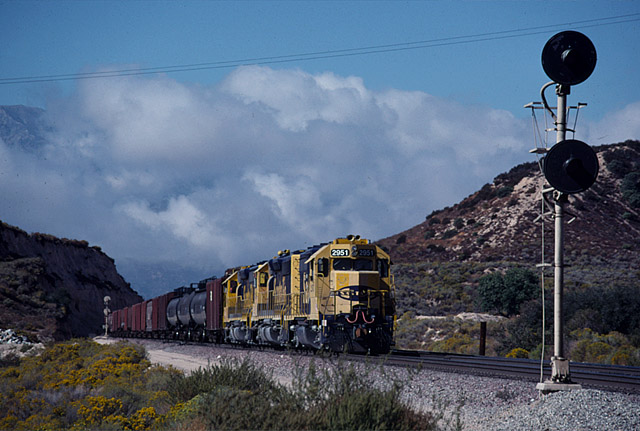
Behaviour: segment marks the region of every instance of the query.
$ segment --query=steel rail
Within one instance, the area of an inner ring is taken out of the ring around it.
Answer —
[[[385,364],[392,365],[418,367],[433,369],[450,372],[473,374],[496,377],[513,378],[536,382],[540,381],[540,362],[535,360],[516,358],[490,357],[430,352],[393,350],[387,358]],[[640,393],[640,367],[571,362],[571,377],[574,382],[582,385],[586,388],[594,388],[626,392]],[[543,367],[543,374],[545,378],[550,377],[551,371],[550,363],[544,362]]]

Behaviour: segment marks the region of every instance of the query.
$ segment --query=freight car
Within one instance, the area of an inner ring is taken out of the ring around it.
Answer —
[[[395,321],[395,309],[393,277],[390,272],[391,259],[381,248],[358,236],[350,236],[297,251],[283,250],[271,259],[248,266],[228,269],[221,278],[213,277],[149,300],[111,313],[109,323],[111,334],[120,337],[142,337],[189,340],[246,345],[301,348],[339,352],[387,353],[392,346]]]

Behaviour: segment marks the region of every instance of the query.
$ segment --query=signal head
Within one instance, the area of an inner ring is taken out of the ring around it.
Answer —
[[[561,192],[568,194],[578,193],[587,190],[595,181],[597,177],[599,169],[599,165],[597,157],[594,150],[584,142],[576,140],[564,140],[551,147],[543,161],[543,168],[544,176],[552,187]]]
[[[553,36],[546,44],[542,52],[542,65],[545,72],[554,82],[563,85],[576,85],[586,80],[591,74],[595,67],[597,59],[596,51],[594,46],[590,39],[581,33],[574,31],[564,31]]]

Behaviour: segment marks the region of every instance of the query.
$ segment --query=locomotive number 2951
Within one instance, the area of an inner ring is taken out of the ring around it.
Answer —
[[[348,257],[349,255],[349,249],[332,249],[331,252],[331,256],[334,257]]]

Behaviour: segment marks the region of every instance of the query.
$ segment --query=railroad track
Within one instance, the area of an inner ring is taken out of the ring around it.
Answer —
[[[464,373],[497,377],[520,379],[536,383],[540,381],[541,368],[540,361],[528,359],[493,357],[428,352],[393,350],[384,363],[391,365],[430,368],[447,372]],[[571,367],[572,380],[585,388],[589,388],[627,392],[640,393],[640,367],[608,365],[572,362]],[[549,379],[551,372],[551,366],[546,360],[542,368],[544,379]],[[349,355],[349,358],[358,359],[355,355]]]
[[[540,381],[541,366],[538,360],[498,357],[491,357],[446,353],[405,350],[393,350],[389,355],[374,357],[351,354],[340,355],[346,359],[356,361],[372,361],[382,360],[387,365],[432,369],[441,371],[504,378],[520,379],[534,384]],[[589,363],[571,362],[571,375],[574,382],[580,384],[585,388],[589,388],[630,393],[640,393],[640,367],[595,364]],[[551,366],[546,360],[542,368],[544,380],[551,376]],[[215,347],[235,350],[244,348],[240,346],[222,344]],[[210,343],[190,342],[180,341],[179,344],[210,346]],[[264,351],[284,352],[293,353],[286,349],[276,349],[268,348]],[[166,343],[176,343],[169,340],[156,340]],[[304,351],[303,354],[313,354],[313,352]],[[296,350],[296,354],[302,353]]]

